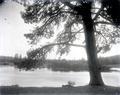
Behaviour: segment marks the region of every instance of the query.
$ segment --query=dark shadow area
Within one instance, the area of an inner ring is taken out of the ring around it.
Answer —
[[[1,95],[10,95],[8,94],[12,95],[16,94],[14,95],[20,95],[18,94],[23,95],[29,95],[27,94],[32,95],[39,95],[37,94],[41,95],[45,95],[43,94],[48,95],[52,94],[59,95],[59,94],[62,95],[60,94],[65,95],[70,95],[68,94],[72,95],[70,94],[75,95],[77,94],[82,95],[119,95],[120,93],[120,88],[118,87],[102,86],[93,86],[95,87],[90,86],[86,85],[88,86],[73,87],[68,88],[64,88],[58,87],[59,88],[51,87],[44,87],[40,88],[36,87],[26,87],[10,86],[4,86],[0,87]]]

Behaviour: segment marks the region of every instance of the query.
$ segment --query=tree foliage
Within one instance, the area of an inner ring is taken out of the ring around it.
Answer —
[[[21,13],[23,18],[26,23],[35,24],[35,28],[31,33],[25,34],[25,37],[29,39],[30,40],[30,44],[36,45],[41,42],[41,40],[46,39],[51,42],[43,45],[39,44],[40,46],[39,48],[31,50],[32,51],[28,52],[28,57],[35,59],[44,59],[46,58],[48,53],[51,52],[54,47],[57,46],[57,54],[58,52],[61,56],[62,55],[69,52],[71,48],[70,47],[72,46],[83,47],[85,46],[84,35],[85,29],[84,31],[83,24],[82,15],[87,14],[83,11],[87,8],[91,10],[92,18],[94,24],[95,36],[96,40],[97,52],[103,52],[103,53],[109,50],[112,46],[112,44],[115,44],[120,42],[120,31],[119,25],[120,19],[120,15],[119,11],[120,7],[120,1],[118,0],[100,0],[102,1],[94,0],[69,0],[71,1],[65,0],[66,1],[60,0],[36,0],[32,5],[26,6],[25,11]],[[88,3],[92,3],[92,7],[88,5],[91,5]],[[52,38],[52,43],[51,41]]]
[[[16,67],[23,70],[29,70],[35,68],[37,68],[41,66],[42,64],[40,66],[40,63],[38,61],[38,60],[31,59],[29,58],[25,58],[17,59],[15,58],[13,62],[14,62],[15,67]],[[37,64],[38,64],[39,64],[38,66]],[[37,66],[38,67],[36,67],[36,66]]]
[[[118,25],[116,26],[120,25],[120,15],[119,11],[120,7],[120,1],[118,0],[102,0],[102,5],[105,9],[104,11],[103,9],[102,15],[108,20],[112,22],[116,25]]]

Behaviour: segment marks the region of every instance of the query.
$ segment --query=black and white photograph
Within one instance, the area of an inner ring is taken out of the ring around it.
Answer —
[[[120,95],[120,0],[0,0],[0,95]]]

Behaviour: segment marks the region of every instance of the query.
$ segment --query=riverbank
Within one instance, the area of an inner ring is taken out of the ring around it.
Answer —
[[[0,56],[0,66],[11,66],[16,67],[22,70],[32,70],[30,69],[34,70],[36,68],[47,68],[53,71],[57,71],[66,72],[73,71],[77,72],[84,71],[88,71],[88,67],[87,60],[83,59],[79,60],[72,60],[60,59],[62,60],[55,59],[49,60],[51,59],[47,59],[43,65],[39,59],[37,62],[37,64],[33,62],[35,61],[24,58],[20,58],[19,60],[15,58],[11,57],[4,56]],[[107,72],[111,71],[110,68],[119,68],[120,66],[120,55],[115,55],[117,56],[105,57],[99,58],[99,62],[101,66],[100,68],[101,72]],[[31,66],[30,64],[31,62]]]
[[[34,87],[26,87],[10,86],[4,86],[0,87],[0,94],[3,95],[120,95],[120,87],[109,87],[111,86],[97,87],[98,86],[94,87],[88,86],[72,87],[70,88],[54,87],[40,87],[42,88]]]

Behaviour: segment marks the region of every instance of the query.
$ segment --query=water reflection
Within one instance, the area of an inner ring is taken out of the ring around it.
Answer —
[[[59,87],[57,86],[61,87],[61,85],[65,84],[69,81],[74,81],[76,84],[76,86],[80,86],[87,85],[89,81],[89,73],[87,72],[54,72],[47,69],[42,69],[38,70],[38,69],[34,71],[20,71],[16,69],[13,67],[8,66],[6,67],[0,67],[0,85],[14,85],[18,84],[20,86],[29,87],[27,86],[38,87]],[[107,73],[102,73],[103,78],[104,82],[108,85],[115,86],[120,86],[120,72],[108,72],[110,73],[105,72]]]

